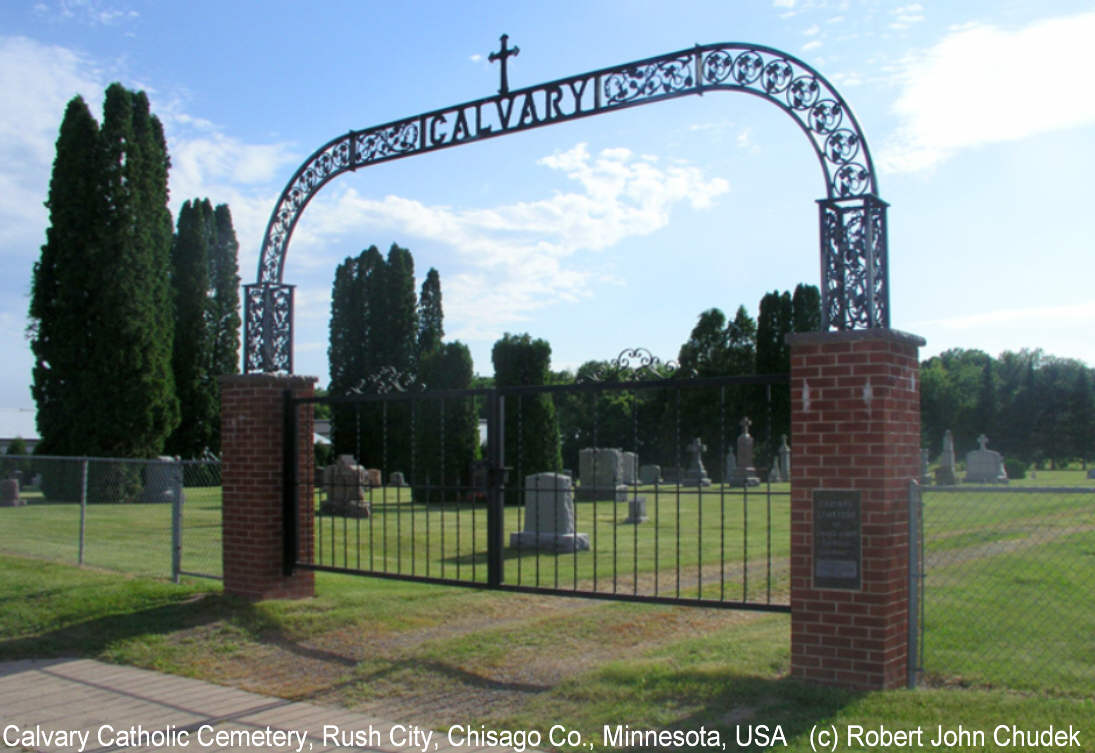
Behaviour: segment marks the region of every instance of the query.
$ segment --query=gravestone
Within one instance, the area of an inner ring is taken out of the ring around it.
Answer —
[[[638,455],[634,452],[622,452],[622,474],[621,483],[628,485],[634,485],[638,483]]]
[[[580,501],[589,501],[597,499],[616,499],[621,488],[625,494],[628,486],[622,484],[623,474],[623,452],[617,448],[585,448],[579,451],[579,471],[580,483],[575,497]]]
[[[710,486],[711,482],[702,461],[702,454],[707,448],[697,436],[685,449],[690,454],[689,466],[680,477],[680,484],[684,486]]]
[[[474,500],[477,499],[485,499],[488,489],[490,463],[486,460],[474,460],[469,462],[469,498]]]
[[[938,462],[938,466],[935,472],[935,481],[936,485],[954,485],[958,483],[955,471],[955,453],[952,433],[949,429],[945,431],[943,441],[943,449]]]
[[[629,510],[629,516],[622,522],[626,524],[637,524],[645,522],[649,519],[646,514],[646,496],[636,496],[628,500]]]
[[[557,552],[585,551],[590,549],[588,534],[576,532],[573,488],[570,477],[560,473],[545,472],[526,476],[525,481],[525,509],[523,530],[510,535],[510,547],[520,549],[536,549]]]
[[[756,486],[761,483],[754,465],[753,453],[754,447],[754,440],[749,433],[750,419],[745,416],[740,423],[742,431],[737,440],[737,465],[734,473],[730,480],[730,485],[743,487]]]
[[[370,468],[365,470],[368,485],[372,487],[380,487],[382,484],[382,475],[380,469]]]
[[[789,482],[791,477],[791,450],[787,441],[787,434],[781,435],[781,444],[777,451],[778,455],[780,482]]]
[[[1095,468],[1094,468],[1087,470],[1087,478],[1090,479],[1095,479]]]
[[[13,478],[0,481],[0,507],[11,507],[24,506],[27,502],[20,497],[20,488],[19,481]]]
[[[723,483],[729,483],[733,477],[737,466],[736,458],[732,448],[728,448],[724,464]]]
[[[407,486],[404,475],[401,471],[395,471],[390,474],[389,481],[389,485],[401,487]]]
[[[661,482],[661,466],[654,464],[640,465],[639,472],[639,484],[655,484]]]
[[[998,452],[987,449],[988,438],[983,434],[978,437],[979,449],[968,452],[966,458],[967,471],[964,479],[965,483],[1007,483],[1008,479],[1002,455]]]
[[[155,461],[144,466],[144,486],[139,498],[139,502],[150,503],[171,503],[177,500],[181,501],[183,492],[183,480],[182,467],[178,460],[169,456],[161,456]]]
[[[920,453],[921,466],[920,471],[920,486],[926,486],[932,484],[932,479],[929,467],[930,459],[930,451],[926,449],[922,449]]]
[[[371,473],[356,463],[352,455],[340,455],[336,463],[323,468],[322,477],[326,498],[320,509],[320,514],[337,515],[356,518],[369,517],[371,509],[368,497],[371,478]]]

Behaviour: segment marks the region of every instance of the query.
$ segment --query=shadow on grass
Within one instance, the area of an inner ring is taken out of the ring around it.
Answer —
[[[303,657],[353,667],[358,661],[351,657],[306,646],[288,634],[278,620],[247,600],[210,592],[198,592],[183,600],[146,608],[134,608],[124,604],[117,612],[76,622],[43,632],[0,641],[0,661],[34,658],[77,657],[97,657],[132,639],[165,636],[190,629],[221,622],[240,630],[256,642],[274,644],[289,652]],[[61,597],[67,589],[45,589],[21,595],[20,599],[48,599]]]

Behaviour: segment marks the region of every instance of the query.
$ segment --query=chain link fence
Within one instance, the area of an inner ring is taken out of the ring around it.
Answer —
[[[1095,487],[970,486],[926,487],[921,490],[923,506],[923,601],[922,666],[927,684],[946,685],[994,686],[1070,695],[1095,693],[1095,563]]]
[[[0,467],[0,551],[9,552],[137,574],[178,579],[183,575],[221,578],[221,478],[219,461],[139,460],[81,457],[35,456],[1,456]]]

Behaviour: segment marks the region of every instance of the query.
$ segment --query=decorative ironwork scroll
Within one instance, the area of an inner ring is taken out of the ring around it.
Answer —
[[[834,328],[842,330],[890,327],[886,241],[886,203],[870,195],[851,199],[819,200],[820,211],[822,284],[822,329]]]
[[[244,285],[245,330],[244,351],[245,372],[262,371],[283,371],[292,374],[292,344],[293,292],[294,286],[268,282]]]
[[[264,237],[258,267],[258,284],[281,284],[287,246],[299,217],[311,199],[327,182],[342,173],[378,163],[643,104],[715,91],[742,91],[767,100],[786,112],[800,127],[814,147],[826,184],[821,226],[822,248],[840,248],[840,266],[823,252],[822,289],[830,304],[826,314],[830,328],[888,327],[888,291],[884,202],[879,201],[876,175],[866,141],[850,108],[828,81],[810,66],[785,52],[758,45],[719,42],[510,91],[505,80],[499,94],[342,135],[322,146],[295,172],[275,206]],[[287,371],[289,356],[261,345],[245,349],[245,371]],[[248,340],[264,341],[274,333],[249,328],[269,320],[265,315],[247,311]],[[855,220],[843,200],[853,200],[865,220],[862,243]],[[247,306],[264,304],[266,297],[246,297]],[[846,292],[853,296],[866,295],[866,300],[836,300]],[[843,278],[829,278],[839,270]]]
[[[674,361],[663,362],[644,347],[624,349],[613,359],[605,363],[599,368],[578,380],[583,383],[611,381],[635,381],[669,379],[675,376],[678,366]]]
[[[380,368],[375,372],[364,378],[355,386],[350,388],[349,391],[358,395],[374,394],[381,395],[397,392],[406,392],[416,389],[422,390],[426,386],[417,383],[417,378],[415,374],[400,371],[393,366],[389,365]]]

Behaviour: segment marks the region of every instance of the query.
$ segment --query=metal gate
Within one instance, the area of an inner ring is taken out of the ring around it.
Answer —
[[[296,447],[286,447],[287,505],[314,498],[314,544],[311,557],[298,557],[297,509],[287,509],[286,567],[502,590],[771,611],[789,611],[789,450],[786,444],[790,410],[788,375],[680,379],[664,378],[656,369],[618,369],[568,384],[425,391],[398,379],[376,380],[358,395],[286,400],[286,437],[294,438],[299,405],[325,402],[332,407],[336,459],[306,479],[295,469]],[[310,491],[292,494],[299,483]]]

